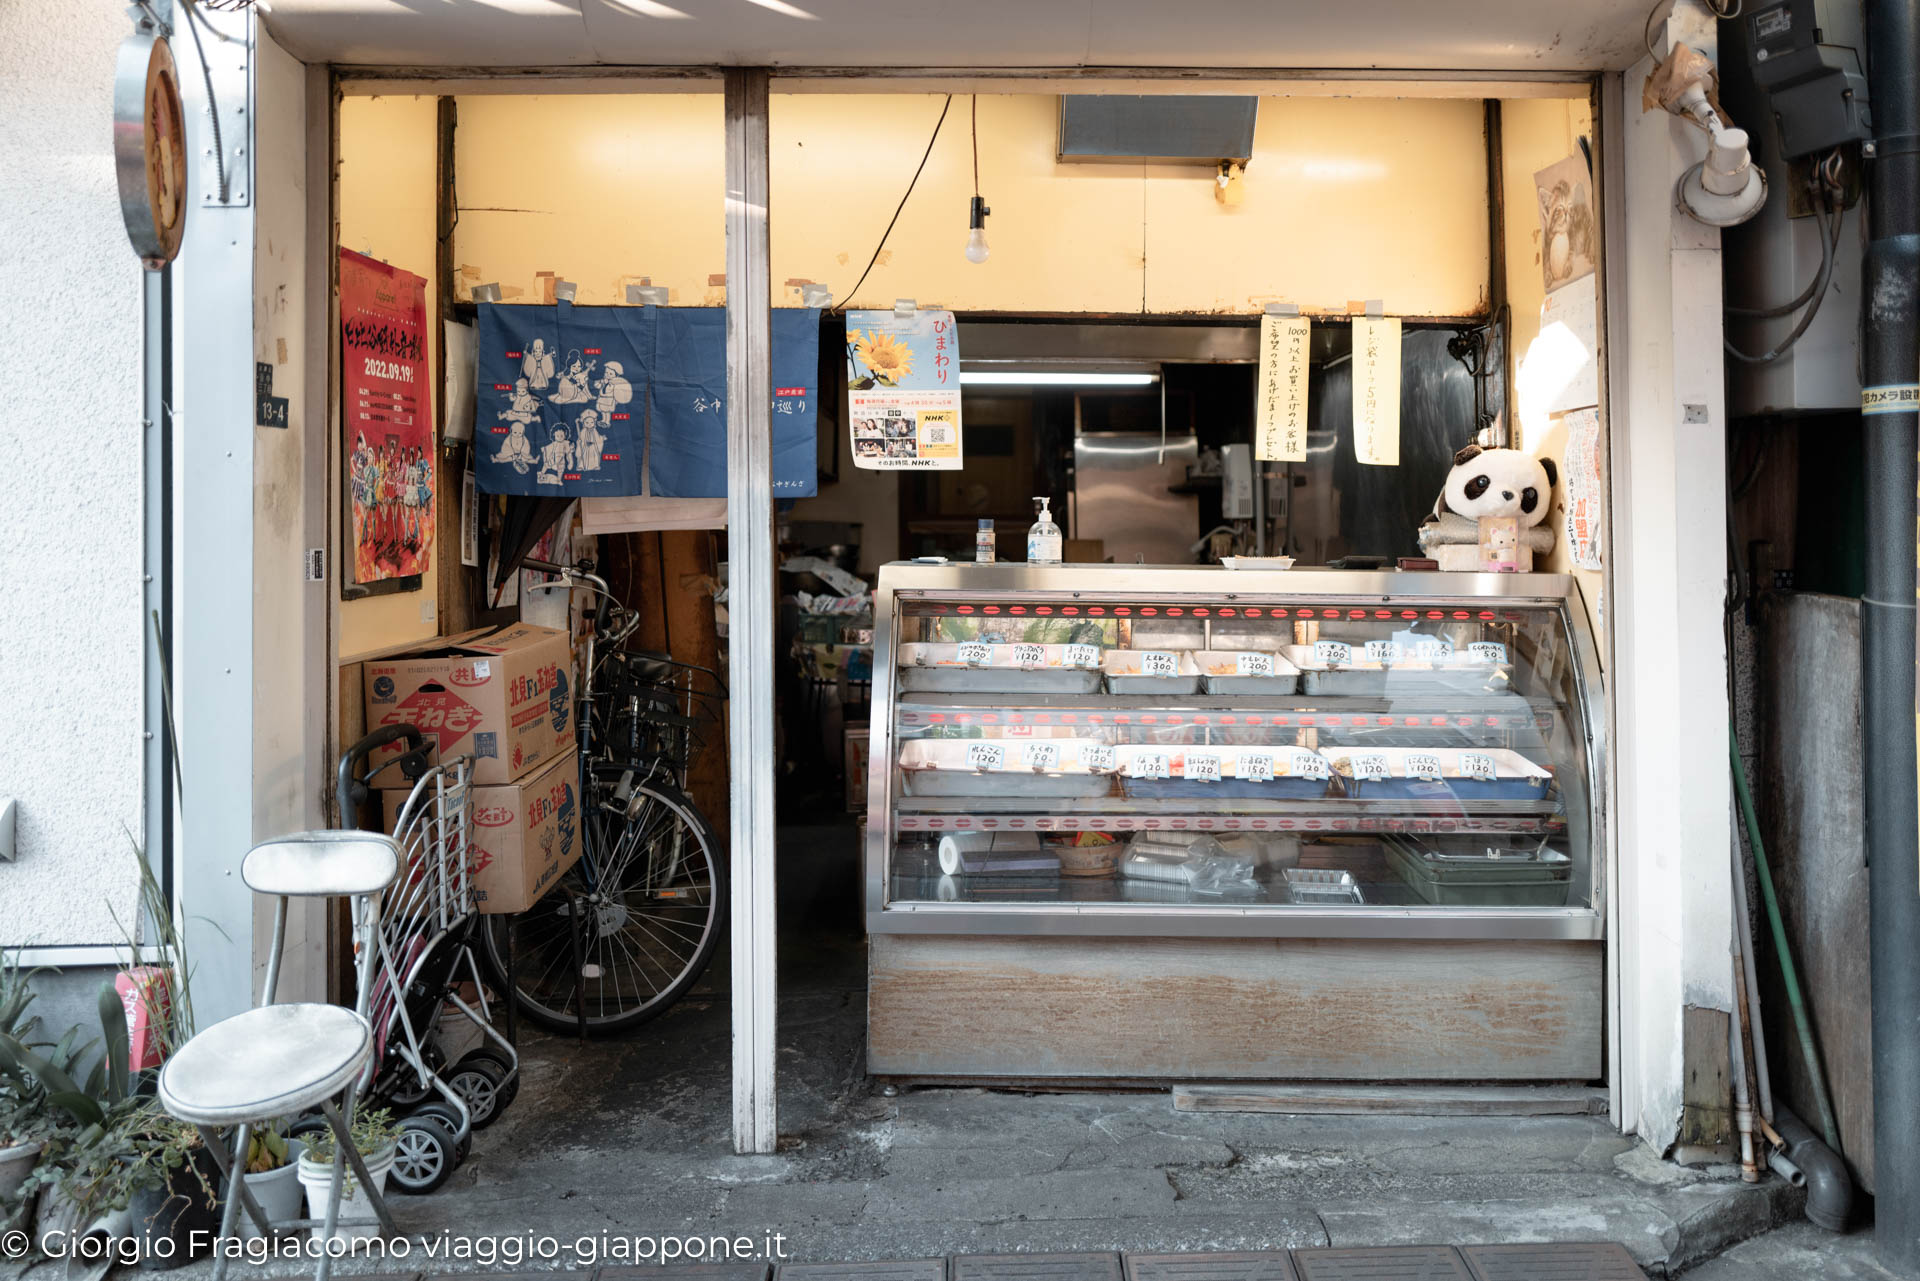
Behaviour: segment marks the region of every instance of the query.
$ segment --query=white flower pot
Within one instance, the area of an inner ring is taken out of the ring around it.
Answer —
[[[337,1221],[357,1219],[370,1220],[365,1225],[335,1228],[334,1239],[372,1239],[380,1234],[371,1202],[360,1185],[349,1163],[343,1170],[342,1192]],[[317,1221],[325,1220],[332,1179],[332,1163],[316,1163],[304,1154],[296,1164],[299,1182],[306,1192],[308,1216]],[[376,1191],[384,1192],[388,1175],[395,1158],[396,1147],[391,1142],[378,1152],[362,1157]],[[316,1241],[322,1229],[314,1228]]]
[[[0,1207],[10,1202],[35,1166],[43,1146],[41,1140],[9,1147],[0,1147]]]
[[[288,1161],[273,1171],[243,1174],[244,1183],[253,1200],[262,1208],[270,1222],[276,1223],[300,1217],[302,1194],[298,1165],[306,1147],[300,1139],[287,1139]],[[248,1239],[257,1239],[262,1235],[251,1215],[247,1214],[243,1205],[239,1213],[242,1236]],[[325,1185],[323,1181],[321,1210],[324,1214]]]

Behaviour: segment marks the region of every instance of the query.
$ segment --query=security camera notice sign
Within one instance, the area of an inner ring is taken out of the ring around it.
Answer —
[[[959,350],[953,314],[948,311],[873,311],[846,312],[846,347],[853,460],[858,467],[882,470],[958,470],[963,464]]]

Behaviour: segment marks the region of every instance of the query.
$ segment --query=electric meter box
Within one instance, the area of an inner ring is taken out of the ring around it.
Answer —
[[[1860,5],[1843,0],[1783,0],[1753,8],[1735,21],[1743,25],[1750,72],[1756,85],[1767,94],[1783,157],[1793,159],[1872,137]]]

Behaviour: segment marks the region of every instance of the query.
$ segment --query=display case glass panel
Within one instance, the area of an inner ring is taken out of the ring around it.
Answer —
[[[1491,936],[1597,937],[1596,670],[1576,587],[1565,576],[1245,571],[1143,567],[901,564],[883,568],[877,600],[873,766],[869,785],[868,904],[872,929],[1140,930],[1178,914],[1187,932],[1362,933]]]

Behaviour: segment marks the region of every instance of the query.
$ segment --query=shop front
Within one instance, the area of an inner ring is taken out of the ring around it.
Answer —
[[[798,741],[839,752],[845,727],[775,690],[799,637],[773,603],[801,590],[779,566],[833,544],[872,621],[842,640],[872,666],[863,834],[845,824],[846,883],[869,936],[868,1071],[890,1081],[1568,1081],[1607,1090],[1616,1122],[1664,1146],[1680,1123],[1688,1056],[1725,1053],[1725,779],[1679,787],[1685,761],[1719,758],[1726,720],[1717,595],[1720,535],[1717,247],[1672,212],[1670,177],[1692,163],[1688,136],[1627,104],[1626,47],[1590,47],[1561,69],[1376,72],[1319,18],[1323,49],[1232,72],[1162,68],[1022,72],[972,46],[909,73],[788,64],[777,71],[611,66],[566,71],[527,26],[528,68],[499,44],[425,58],[406,24],[349,38],[316,4],[286,0],[245,22],[256,41],[253,349],[292,406],[290,434],[255,446],[303,504],[295,520],[266,496],[246,513],[256,581],[304,559],[317,525],[328,569],[301,596],[311,627],[292,656],[258,633],[255,688],[278,666],[308,702],[251,741],[288,778],[314,777],[359,732],[367,656],[517,619],[583,626],[497,559],[514,500],[551,503],[549,551],[642,567],[626,602],[660,618],[659,647],[723,658],[731,691],[725,773],[704,783],[729,849],[737,1147],[774,1149],[775,786]],[[396,462],[433,476],[432,555],[355,580],[353,395],[341,376],[346,264],[403,274],[423,295],[423,449]],[[1097,157],[1069,147],[1073,105],[1112,115],[1123,100],[1163,123],[1229,99],[1244,108],[1245,145],[1169,158],[1163,140],[1109,129]],[[914,374],[949,373],[948,388],[917,388],[874,357],[876,332],[925,322],[951,326]],[[560,437],[515,382],[564,384],[576,357],[586,383]],[[618,393],[608,345],[516,330],[535,315],[624,335]],[[316,825],[315,801],[291,782],[255,826]],[[1466,67],[1470,54],[1428,32],[1395,65]],[[1057,564],[1021,552],[1039,499],[1059,526]],[[719,379],[710,414],[678,354],[702,342]],[[1711,45],[1711,21],[1683,6],[1672,33]],[[1485,548],[1472,503],[1506,490]],[[185,551],[207,556],[233,531],[207,524]],[[589,409],[596,468],[582,468],[577,422]],[[814,425],[794,471],[795,416]]]

